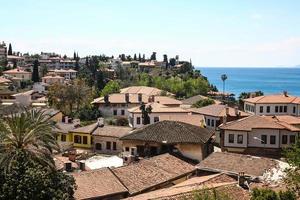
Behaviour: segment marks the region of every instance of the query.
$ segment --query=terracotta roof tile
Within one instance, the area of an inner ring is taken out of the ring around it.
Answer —
[[[149,103],[145,105],[147,106],[151,106],[152,108],[152,113],[190,113],[190,111],[188,110],[186,110],[180,107],[171,107],[158,103]],[[128,112],[133,113],[141,113],[140,106],[138,106],[128,109]]]
[[[198,169],[211,171],[218,172],[223,172],[237,174],[240,172],[244,172],[247,175],[256,177],[261,176],[265,173],[265,171],[275,167],[277,166],[277,162],[276,161],[272,159],[247,155],[231,153],[223,152],[215,152],[211,154],[207,157],[207,158],[200,162],[197,166]]]
[[[128,127],[116,126],[102,126],[104,127],[99,127],[93,131],[95,132],[91,133],[95,136],[99,136],[114,137],[119,138],[128,134],[132,131],[132,128]]]
[[[129,87],[121,89],[121,93],[137,94],[139,93],[147,95],[160,95],[162,91],[163,90],[158,89],[158,88],[143,86],[131,86],[133,87]]]
[[[220,129],[229,130],[237,130],[250,131],[253,129],[257,128],[276,129],[286,129],[292,131],[300,131],[300,129],[294,126],[288,124],[284,122],[275,121],[268,117],[261,116],[255,115],[253,115],[242,119],[230,122],[227,123],[222,125],[219,127]]]
[[[127,166],[116,168],[112,170],[115,174],[126,187],[129,191],[130,194],[135,194],[147,190],[171,180],[176,179],[182,176],[186,175],[195,171],[195,167],[169,154],[164,154],[147,159],[142,160],[137,163],[132,164]]]
[[[300,99],[300,97],[291,96],[289,95],[280,94],[277,94],[273,95],[259,96],[257,97],[245,99],[243,100],[244,102],[255,103],[299,103]]]
[[[86,199],[99,197],[103,197],[114,194],[123,193],[127,193],[127,190],[118,179],[111,171],[109,168],[101,168],[103,169],[93,170],[77,173],[73,173],[73,175],[75,179],[77,187],[77,190],[75,190],[75,195],[74,195],[76,199]]]
[[[235,108],[229,107],[225,105],[218,104],[215,104],[211,105],[199,108],[193,108],[187,109],[190,111],[201,114],[206,115],[218,117],[222,117],[226,115],[226,107],[228,107],[229,111],[229,116],[237,116]],[[245,117],[245,116],[249,116],[249,114],[242,111],[238,111],[240,115],[240,116]]]

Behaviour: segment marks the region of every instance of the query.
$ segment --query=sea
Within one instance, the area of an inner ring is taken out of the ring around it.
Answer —
[[[221,91],[223,90],[223,83],[221,79],[221,74],[226,74],[228,78],[225,82],[225,91],[231,93],[235,94],[236,99],[241,92],[252,92],[260,90],[266,94],[277,94],[286,91],[290,94],[296,96],[300,96],[300,68],[245,68],[215,67],[196,67],[196,69],[200,70],[202,75],[206,76],[211,84],[217,86],[218,90]]]

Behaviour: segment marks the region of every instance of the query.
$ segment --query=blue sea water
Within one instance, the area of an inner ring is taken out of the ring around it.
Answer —
[[[225,91],[233,93],[238,97],[241,92],[251,92],[260,90],[267,94],[281,93],[286,90],[290,95],[300,96],[300,68],[231,68],[199,67],[195,68],[199,69],[203,75],[207,77],[211,84],[216,85],[220,92],[221,90],[222,92],[223,84],[220,78],[222,74],[226,74],[228,78],[225,83]]]

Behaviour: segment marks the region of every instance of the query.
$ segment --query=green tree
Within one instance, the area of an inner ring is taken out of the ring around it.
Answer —
[[[205,98],[207,99],[202,99],[198,101],[194,104],[193,103],[193,107],[198,108],[204,107],[210,105],[214,104],[215,103],[213,99],[209,98]]]
[[[133,60],[136,61],[137,61],[137,57],[135,53],[134,56]]]
[[[285,149],[283,155],[285,156],[286,160],[289,164],[291,167],[286,170],[286,173],[285,182],[287,186],[290,190],[295,192],[300,198],[300,137],[298,137],[295,144],[290,148]]]
[[[261,188],[263,189],[254,188],[252,191],[251,196],[251,200],[296,200],[296,196],[293,192],[289,191],[281,191],[278,193],[270,189]]]
[[[140,109],[142,113],[143,125],[151,124],[150,123],[150,116],[148,116],[152,113],[152,109],[151,105],[147,106],[143,103],[142,104],[140,107]]]
[[[150,58],[150,60],[152,60],[156,61],[156,52],[153,52]]]
[[[116,81],[109,81],[105,86],[101,92],[101,96],[109,95],[110,94],[115,93],[119,93],[120,91],[120,86],[118,82]]]
[[[13,54],[12,50],[12,46],[10,42],[9,45],[9,46],[8,50],[7,55],[12,55]]]
[[[32,78],[33,83],[34,82],[39,82],[39,68],[38,70],[39,66],[39,63],[37,59],[34,61],[33,67]]]
[[[141,62],[142,61],[141,54],[139,52],[138,61]]]
[[[11,170],[11,167],[16,160],[17,155],[21,152],[23,156],[24,155],[29,159],[37,162],[52,169],[56,169],[55,168],[54,162],[51,156],[52,150],[58,148],[54,135],[52,131],[52,125],[43,111],[31,110],[24,110],[23,112],[15,114],[0,120],[0,167],[3,167],[4,171],[6,172]]]
[[[222,82],[223,80],[223,100],[225,96],[225,82],[227,79],[228,78],[226,74],[222,74],[221,77]]]

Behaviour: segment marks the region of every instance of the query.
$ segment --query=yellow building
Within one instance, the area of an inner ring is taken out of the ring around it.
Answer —
[[[97,127],[98,127],[98,123],[96,123],[82,127],[76,128],[70,131],[69,132],[68,137],[71,137],[72,142],[74,143],[74,147],[83,148],[92,148],[93,146],[92,134]]]

